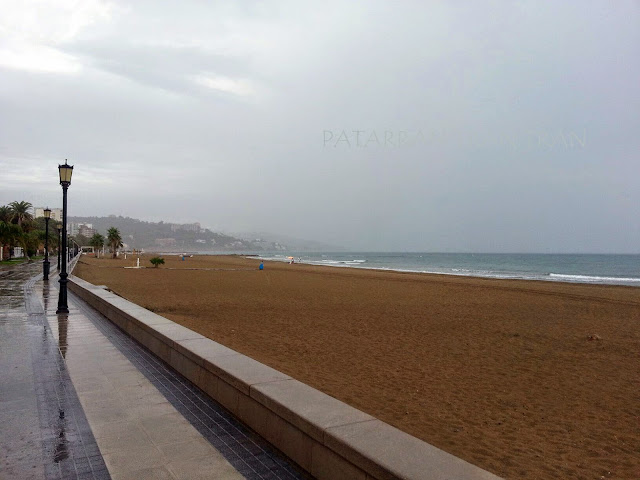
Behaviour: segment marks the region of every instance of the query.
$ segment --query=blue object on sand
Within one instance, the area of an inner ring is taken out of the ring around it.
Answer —
[[[259,270],[263,270],[264,269],[264,265],[262,261],[259,266]]]

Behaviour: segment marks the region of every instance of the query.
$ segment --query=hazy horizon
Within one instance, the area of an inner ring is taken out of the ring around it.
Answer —
[[[38,207],[62,205],[56,167],[66,159],[75,167],[69,198],[69,216],[121,215],[144,220],[200,224],[220,232],[263,232],[321,242],[363,252],[558,253],[640,253],[640,191],[638,157],[640,149],[640,4],[634,1],[538,3],[443,3],[329,2],[318,8],[292,1],[219,5],[188,1],[178,4],[88,0],[5,4],[0,22],[0,204],[23,199]]]
[[[639,256],[640,252],[630,252],[626,253],[612,252],[576,252],[568,251],[564,252],[544,251],[504,251],[500,252],[490,251],[475,251],[431,250],[367,250],[348,248],[343,246],[326,244],[327,249],[311,250],[306,250],[307,252],[324,253],[409,253],[425,254],[486,254],[525,255],[537,255],[541,254],[558,255],[624,255]],[[300,242],[325,243],[311,238],[302,238],[273,232],[259,231],[227,231],[221,230],[217,232],[240,238],[252,239],[255,236],[262,236],[269,240],[282,240],[285,245],[287,240],[291,242],[297,241]],[[95,215],[75,216],[83,219],[96,216]],[[161,222],[153,220],[137,219],[138,220],[152,222]],[[103,217],[116,216],[115,214],[110,214]],[[210,228],[205,225],[201,225],[202,228]],[[291,252],[297,251],[292,249]]]

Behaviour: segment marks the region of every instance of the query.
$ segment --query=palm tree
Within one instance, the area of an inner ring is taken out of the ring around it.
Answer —
[[[16,220],[18,225],[22,226],[23,222],[32,220],[33,216],[30,212],[32,205],[31,203],[24,201],[19,202],[15,201],[8,204],[12,214],[12,220]]]
[[[0,206],[0,222],[10,223],[13,215],[10,207],[5,205],[6,206]]]
[[[116,259],[117,253],[117,249],[123,246],[122,239],[119,231],[116,227],[112,227],[108,229],[107,236],[107,241],[110,246],[112,250],[112,258]]]
[[[30,257],[36,254],[40,244],[40,234],[43,232],[36,231],[31,232],[23,232],[17,239],[19,243],[23,249],[23,254],[25,258],[28,262],[32,261]]]
[[[89,241],[89,245],[93,246],[97,251],[98,253],[100,249],[105,243],[105,240],[103,236],[99,233],[95,233],[91,238]]]

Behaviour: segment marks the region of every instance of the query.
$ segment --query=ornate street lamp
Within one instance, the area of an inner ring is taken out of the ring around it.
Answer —
[[[59,175],[60,181],[63,191],[63,202],[62,245],[67,246],[67,190],[70,185],[73,170],[73,166],[69,166],[65,158],[65,165],[59,165]],[[67,276],[67,261],[66,260],[62,262],[59,282],[60,284],[58,306],[56,313],[69,313],[67,302]]]
[[[51,211],[47,206],[44,210],[45,226],[46,224],[45,231],[45,256],[43,264],[43,280],[48,281],[50,265],[48,253],[48,228],[49,220],[51,215]]]
[[[61,236],[62,224],[56,224],[58,239],[58,246],[57,251],[58,249],[57,262],[57,270],[60,271],[61,254],[62,244]]]

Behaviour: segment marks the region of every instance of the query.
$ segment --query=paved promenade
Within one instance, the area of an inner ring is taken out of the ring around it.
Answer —
[[[47,285],[38,276],[43,266],[38,262],[13,267],[0,271],[0,479],[35,479],[297,479],[308,478],[263,440],[248,430],[208,397],[70,292],[68,315],[56,315],[58,287],[57,275],[52,275]]]

